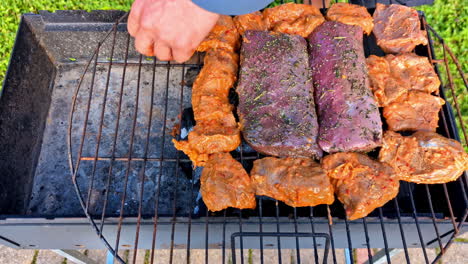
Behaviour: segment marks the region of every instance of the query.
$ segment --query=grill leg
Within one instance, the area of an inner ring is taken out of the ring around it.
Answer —
[[[53,252],[62,256],[75,263],[80,264],[99,264],[93,260],[89,258],[85,255],[76,250],[70,250],[54,249]]]
[[[386,254],[385,250],[384,249],[379,251],[373,256],[373,262],[372,264],[382,264],[387,263]],[[389,254],[390,258],[402,252],[403,250],[399,248],[389,248]],[[371,262],[367,261],[363,264],[370,264],[370,263]]]

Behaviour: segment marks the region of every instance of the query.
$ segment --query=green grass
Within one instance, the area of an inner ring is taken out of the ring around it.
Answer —
[[[468,72],[468,6],[464,0],[447,0],[449,1],[436,0],[433,6],[424,6],[417,8],[425,12],[428,24],[432,26],[445,41],[457,58],[460,63],[464,73]],[[459,74],[454,63],[449,59],[451,63],[449,67],[454,79],[454,86],[465,125],[468,125],[468,90],[464,85],[462,79]],[[444,71],[445,65],[440,65],[442,76],[442,82],[445,88],[445,92],[451,105],[455,108],[454,102],[446,72]],[[436,56],[439,60],[443,58],[443,53],[440,45],[436,45]],[[460,127],[460,123],[458,117],[456,117],[462,142],[464,142],[464,137]],[[464,148],[468,150],[468,145]]]
[[[94,10],[103,9],[107,10],[112,9],[129,10],[131,6],[132,0],[108,0],[104,1],[88,0],[4,0],[0,2],[0,69],[0,83],[3,83],[10,55],[11,50],[13,46],[17,28],[22,13],[37,13],[38,10],[50,10],[48,11],[77,9],[82,10]]]
[[[133,0],[109,0],[105,1],[87,0],[2,0],[0,4],[0,45],[0,83],[3,83],[10,55],[11,50],[13,46],[18,23],[22,13],[36,12],[39,10],[50,10],[48,11],[73,9],[92,10],[103,9],[107,10],[112,9],[129,10]],[[434,5],[430,6],[424,6],[416,8],[425,12],[428,22],[445,40],[457,57],[461,64],[464,72],[468,72],[468,6],[464,0],[436,0]],[[451,71],[454,75],[454,82],[456,87],[458,98],[465,123],[468,124],[468,93],[456,71],[455,64],[450,66]],[[437,58],[442,58],[442,51],[437,48],[436,53]],[[443,82],[448,89],[448,82],[444,73]],[[272,6],[280,4],[280,0],[275,0],[272,4]],[[454,102],[450,95],[449,102]]]

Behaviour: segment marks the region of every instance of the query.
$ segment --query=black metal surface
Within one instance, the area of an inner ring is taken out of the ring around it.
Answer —
[[[167,262],[174,261],[174,250],[181,247],[186,248],[186,260],[191,258],[190,249],[206,249],[205,258],[210,261],[208,249],[222,249],[222,258],[226,263],[231,255],[229,248],[233,246],[229,238],[234,233],[325,233],[330,237],[331,251],[328,255],[329,262],[339,262],[336,252],[339,248],[384,248],[389,259],[388,248],[403,247],[409,263],[408,247],[431,248],[443,245],[443,253],[466,217],[466,176],[446,185],[424,185],[402,184],[399,196],[363,220],[345,221],[342,207],[338,202],[332,205],[293,209],[269,198],[259,197],[257,210],[242,210],[230,209],[214,214],[207,211],[199,196],[199,178],[201,170],[192,171],[189,160],[173,148],[170,140],[174,125],[181,123],[180,131],[183,136],[194,123],[190,114],[190,87],[201,65],[202,59],[200,53],[185,64],[169,64],[140,56],[134,51],[132,41],[123,29],[125,24],[108,33],[102,30],[112,28],[107,15],[100,13],[99,17],[105,17],[102,25],[91,24],[83,25],[83,21],[70,19],[43,18],[49,14],[27,16],[20,29],[0,104],[0,137],[2,145],[13,142],[15,138],[28,140],[25,153],[2,152],[0,170],[9,169],[12,173],[0,175],[1,188],[9,190],[4,203],[0,203],[0,240],[12,246],[31,248],[61,247],[74,248],[78,245],[101,248],[100,239],[108,242],[107,246],[112,249],[130,248],[155,249],[168,248],[171,253]],[[250,247],[264,251],[275,249],[279,260],[285,257],[283,249],[293,249],[295,261],[302,260],[303,249],[312,248],[315,261],[320,261],[324,246],[314,235],[309,244],[294,237],[285,238],[260,236],[255,239],[245,239],[241,235],[236,242],[245,255]],[[59,219],[64,216],[84,216],[73,189],[72,178],[68,172],[66,139],[68,125],[71,132],[72,171],[81,194],[82,204],[94,226],[94,231],[86,229],[84,218]],[[441,115],[440,133],[453,138],[458,137],[451,108],[447,103]],[[244,143],[234,154],[248,170],[258,155]],[[35,124],[28,129],[16,126],[25,116],[30,115],[33,109]],[[88,127],[84,135],[82,155],[78,158],[84,124]],[[68,114],[75,99],[75,112],[69,124]],[[422,56],[431,52],[423,46],[415,51]],[[38,95],[50,104],[36,104]],[[376,52],[367,43],[366,55]],[[81,79],[82,85],[73,98],[73,92]],[[30,148],[32,142],[40,142],[36,148]],[[99,44],[99,52],[90,58]],[[80,79],[89,60],[89,68]],[[31,58],[31,63],[23,63],[26,58]],[[16,200],[26,201],[12,206]],[[151,249],[151,261],[156,256]],[[130,262],[137,258],[136,250]],[[43,216],[56,219],[45,220]],[[372,43],[372,37],[365,40]]]

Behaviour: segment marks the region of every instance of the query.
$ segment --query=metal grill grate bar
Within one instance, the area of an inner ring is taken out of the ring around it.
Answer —
[[[73,100],[68,139],[70,165],[75,186],[82,206],[94,229],[118,262],[125,263],[117,253],[120,247],[127,246],[128,239],[123,237],[127,228],[131,229],[133,245],[132,263],[137,263],[139,247],[151,248],[150,263],[156,262],[156,250],[160,247],[157,239],[168,239],[169,258],[167,262],[176,262],[176,250],[179,239],[179,226],[186,229],[186,263],[192,262],[191,250],[195,243],[192,235],[200,231],[192,227],[193,223],[204,224],[204,234],[205,264],[211,260],[209,252],[216,234],[215,225],[222,226],[220,245],[223,264],[230,257],[225,253],[230,241],[225,238],[231,236],[232,261],[236,260],[235,238],[239,237],[240,262],[245,263],[245,246],[252,245],[244,237],[259,237],[260,263],[269,262],[264,257],[267,247],[264,243],[267,238],[276,240],[278,262],[282,263],[282,240],[286,240],[285,236],[294,237],[295,259],[299,264],[303,258],[304,237],[311,237],[315,263],[319,262],[318,232],[328,217],[324,261],[327,261],[329,247],[331,243],[333,263],[338,263],[335,245],[343,243],[344,234],[336,233],[334,238],[335,225],[331,217],[342,216],[342,207],[337,205],[286,209],[280,203],[259,196],[257,210],[226,210],[211,215],[205,207],[197,207],[197,179],[200,171],[193,171],[187,183],[188,197],[179,198],[179,189],[175,188],[169,191],[170,213],[161,214],[160,206],[167,203],[165,189],[166,166],[175,170],[171,184],[179,185],[187,175],[180,168],[188,168],[190,160],[178,152],[173,152],[166,140],[168,126],[176,120],[182,125],[186,93],[184,91],[189,70],[200,69],[202,64],[200,53],[197,63],[176,64],[160,62],[153,58],[152,64],[145,62],[143,56],[138,56],[138,62],[130,56],[130,36],[124,32],[126,47],[123,61],[115,61],[114,48],[122,33],[117,31],[119,20],[98,45],[79,82]],[[439,260],[461,231],[467,216],[467,176],[465,174],[453,183],[433,186],[408,184],[402,184],[401,191],[409,196],[410,203],[399,206],[398,198],[359,221],[337,220],[336,225],[345,226],[349,259],[354,262],[353,249],[366,245],[369,261],[373,262],[372,247],[380,243],[375,237],[373,225],[380,224],[385,254],[389,264],[391,260],[390,248],[393,242],[387,236],[395,236],[395,231],[388,228],[395,217],[397,221],[407,264],[411,261],[407,247],[413,245],[415,239],[405,233],[404,228],[407,224],[416,225],[417,234],[425,262],[429,263],[427,250],[435,242],[442,250],[435,260]],[[448,68],[448,58],[452,59],[461,73],[461,66],[443,41],[422,17],[423,25],[428,31],[430,45],[427,52],[439,75],[438,62],[446,69],[451,94],[456,96],[453,78]],[[115,241],[108,240],[104,234],[104,227],[111,223],[109,218],[116,215],[109,212],[113,201],[111,196],[115,192],[120,193],[115,236]],[[441,129],[448,137],[458,138],[456,127],[452,119],[450,106],[445,105],[441,114]],[[144,246],[147,238],[144,233],[146,222],[143,218],[148,215],[144,205],[149,200],[154,202],[152,226],[151,246]],[[138,105],[144,96],[145,71],[151,66],[151,90],[149,112],[145,114],[144,105]],[[245,167],[251,166],[252,161],[260,158],[260,154],[247,152],[242,145],[233,156]],[[127,202],[132,178],[138,179],[135,211],[128,209]],[[444,52],[443,60],[437,60],[433,55],[431,33],[439,41]],[[109,122],[107,114],[111,95],[117,98],[115,120]],[[150,193],[145,186],[148,172],[156,177],[154,193]],[[454,96],[454,103],[467,146],[468,142],[457,98]],[[102,200],[99,205],[95,204],[97,185],[102,179],[103,185]],[[129,86],[130,68],[138,71],[136,87]],[[150,151],[154,136],[162,137],[156,155]],[[102,152],[104,136],[111,136],[109,153]],[[186,203],[189,207],[183,219],[179,219],[179,206]],[[125,121],[130,121],[130,134],[128,143],[122,130],[125,126]],[[428,241],[426,230],[428,225],[434,230],[436,237]],[[118,74],[119,88],[114,94],[110,87]],[[172,69],[181,70],[180,84],[173,83],[178,74],[171,73]],[[463,199],[455,201],[453,191],[454,187],[459,189]],[[101,88],[96,83],[103,70],[105,80]],[[123,173],[123,188],[116,185],[119,173]],[[133,112],[125,114],[125,109],[129,107],[127,100],[133,101]],[[311,233],[304,233],[304,218],[311,227]],[[131,226],[126,224],[126,217],[137,217]],[[102,61],[103,54],[110,54],[110,61]],[[462,214],[457,206],[464,202],[465,209]],[[355,236],[355,230],[364,230],[363,236]],[[152,126],[161,127],[161,132],[153,132]],[[293,232],[284,234],[287,223]],[[417,196],[415,190],[425,193],[424,198]],[[442,195],[440,201],[432,200],[434,195]],[[165,224],[160,228],[160,217],[165,217]],[[238,232],[232,234],[232,227],[238,225]],[[111,135],[106,132],[109,126],[115,132]],[[431,219],[430,223],[421,219],[421,215]],[[440,96],[445,99],[444,90],[441,86]],[[149,169],[150,164],[157,166],[154,172]],[[160,70],[165,70],[165,80],[160,75]],[[98,116],[89,114],[97,108]],[[127,149],[126,153],[121,153],[122,144]],[[82,121],[82,126],[75,124],[75,120]],[[83,116],[78,115],[78,110],[84,110]],[[141,139],[137,133],[143,127]],[[447,224],[453,226],[453,230],[447,230]],[[174,118],[174,111],[179,112],[178,116]],[[87,186],[82,190],[81,181]],[[179,108],[169,110],[171,105]],[[451,220],[442,220],[445,215]],[[179,125],[179,136],[183,133]],[[195,219],[203,215],[205,219]],[[467,80],[462,76],[465,86]],[[406,215],[412,216],[410,222]],[[290,219],[284,220],[289,213]],[[121,67],[122,73],[116,73]],[[276,233],[271,232],[276,226]],[[366,53],[370,52],[366,45]],[[255,220],[255,226],[250,225]],[[89,175],[87,169],[90,164]]]

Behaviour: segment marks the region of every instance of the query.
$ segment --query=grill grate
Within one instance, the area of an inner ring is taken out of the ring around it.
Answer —
[[[74,95],[68,133],[69,159],[74,185],[86,215],[97,234],[118,262],[125,263],[119,249],[134,249],[129,262],[136,263],[139,252],[135,249],[149,249],[151,264],[156,259],[156,249],[169,248],[169,263],[174,261],[175,250],[185,249],[187,264],[191,258],[191,248],[205,248],[205,262],[209,260],[209,249],[221,248],[223,264],[231,258],[233,263],[244,263],[249,248],[260,248],[259,262],[269,262],[264,256],[266,251],[276,250],[279,263],[285,258],[283,249],[293,249],[296,263],[300,263],[305,248],[313,250],[313,257],[316,263],[330,261],[336,264],[339,260],[335,249],[348,247],[348,258],[353,262],[352,249],[367,248],[369,262],[373,261],[372,248],[383,248],[388,263],[391,263],[391,248],[403,247],[407,263],[411,263],[409,247],[421,248],[426,263],[437,262],[450,246],[466,220],[468,210],[466,173],[455,182],[441,185],[418,185],[402,182],[399,196],[363,219],[352,221],[346,219],[342,206],[338,203],[307,208],[292,208],[266,197],[257,198],[258,209],[252,210],[229,209],[211,214],[200,200],[199,187],[200,168],[192,171],[190,159],[174,149],[171,141],[173,126],[183,138],[193,124],[190,108],[190,86],[201,67],[202,54],[198,54],[187,63],[181,64],[160,61],[142,56],[131,58],[129,51],[133,45],[130,36],[117,27],[127,19],[124,15],[99,44],[86,67]],[[426,22],[422,15],[423,25],[429,33],[429,48],[417,48],[417,54],[429,56],[440,76],[439,64],[443,64],[467,146],[468,140],[457,100],[452,76],[448,67],[448,56],[455,64],[467,88],[467,82],[455,57],[443,40]],[[441,115],[440,133],[451,138],[459,139],[450,105],[446,104]],[[233,154],[249,171],[254,160],[262,157],[244,143]],[[443,60],[435,59],[432,38],[436,39],[444,54]],[[373,38],[365,38],[366,55],[379,53],[373,49]],[[440,246],[441,251],[434,260],[430,259],[426,249]],[[124,44],[124,52],[117,55],[114,48]],[[440,96],[445,99],[444,90],[441,86]]]

